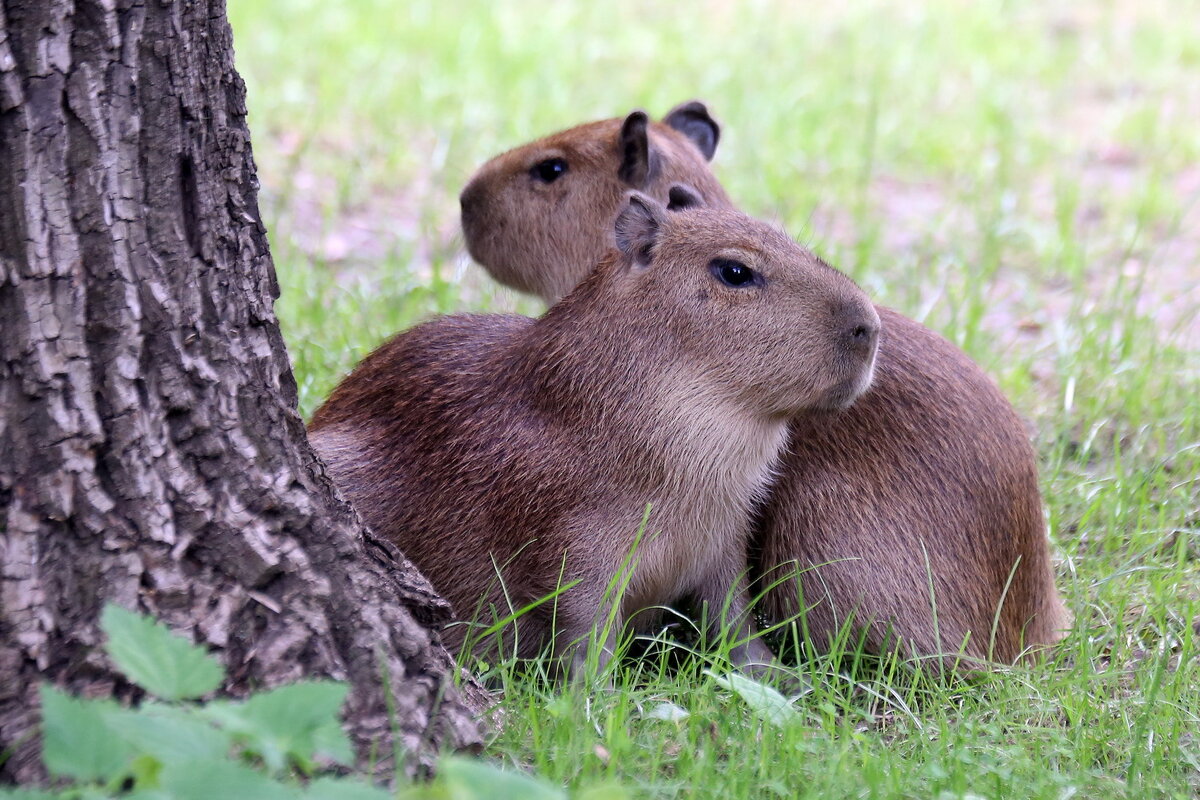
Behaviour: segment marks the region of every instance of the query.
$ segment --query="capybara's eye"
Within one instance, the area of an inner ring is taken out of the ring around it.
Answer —
[[[568,169],[568,165],[565,159],[559,158],[550,158],[536,164],[531,171],[534,177],[546,183],[552,183],[566,173]]]
[[[710,264],[710,270],[715,277],[723,283],[730,287],[739,288],[750,286],[758,282],[758,276],[753,270],[741,262],[730,259],[714,259]]]

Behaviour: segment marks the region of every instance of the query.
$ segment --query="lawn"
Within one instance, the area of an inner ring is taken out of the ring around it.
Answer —
[[[658,116],[687,98],[703,98],[725,127],[714,167],[734,199],[753,215],[773,220],[852,276],[874,297],[940,330],[992,374],[1025,418],[1037,448],[1060,585],[1077,620],[1071,635],[1045,665],[1001,671],[971,685],[948,686],[868,669],[848,672],[821,658],[804,663],[814,689],[796,702],[791,720],[774,725],[690,663],[676,676],[654,668],[622,675],[612,691],[550,690],[528,677],[497,668],[507,722],[488,747],[489,758],[577,792],[620,786],[636,797],[1191,797],[1200,791],[1200,184],[1200,16],[1187,0],[1141,3],[937,2],[884,4],[558,2],[231,0],[238,66],[246,81],[266,219],[282,293],[277,305],[308,415],[346,371],[383,338],[432,314],[464,309],[540,312],[540,304],[495,286],[462,250],[456,195],[475,167],[499,151],[577,122],[645,109]]]

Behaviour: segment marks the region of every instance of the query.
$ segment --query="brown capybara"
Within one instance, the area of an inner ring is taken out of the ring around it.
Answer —
[[[848,619],[853,640],[861,636],[869,649],[880,654],[900,640],[911,655],[1014,662],[1026,653],[1059,640],[1070,619],[1054,586],[1033,452],[1020,419],[992,381],[966,355],[934,332],[890,309],[878,308],[882,323],[876,378],[870,391],[844,411],[807,411],[793,418],[790,446],[754,536],[751,557],[765,599],[761,609],[772,623],[804,613],[803,626],[811,642],[824,647]],[[579,126],[504,153],[480,168],[462,195],[463,226],[470,254],[501,281],[553,301],[580,277],[572,266],[600,253],[599,238],[622,190],[633,188],[664,200],[677,183],[693,188],[706,206],[731,207],[708,167],[720,131],[701,103],[681,105],[660,123],[647,125],[645,113]],[[541,174],[547,159],[554,159],[557,178]]]
[[[631,188],[638,188],[666,202],[668,187],[677,183],[686,184],[710,207],[733,207],[723,189],[706,165],[716,148],[719,133],[703,105],[697,103],[678,106],[660,123],[651,123],[643,112],[634,112],[625,119],[591,123],[540,140],[536,148],[521,148],[488,162],[461,193],[462,221],[469,252],[501,284],[554,301],[583,280],[610,243],[609,221]],[[554,224],[524,225],[524,220],[539,215]],[[622,161],[616,172],[610,172],[616,146]]]
[[[459,618],[487,626],[567,585],[557,600],[534,607],[495,639],[474,644],[475,653],[532,656],[548,646],[576,668],[587,651],[577,645],[612,621],[597,657],[606,661],[618,630],[639,611],[684,599],[708,605],[715,624],[741,640],[730,655],[751,672],[772,660],[770,650],[754,634],[745,577],[748,536],[755,504],[765,493],[787,438],[788,420],[805,409],[843,408],[870,383],[879,325],[873,305],[849,279],[816,259],[782,232],[731,210],[699,208],[671,214],[651,198],[633,192],[615,212],[615,249],[607,252],[589,277],[541,319],[498,315],[441,317],[400,334],[369,355],[335,390],[310,423],[310,439],[336,482],[374,531],[396,543],[452,605]],[[447,642],[458,651],[470,640],[465,625],[447,628]],[[616,608],[606,602],[606,589],[617,579],[628,583]],[[633,550],[631,572],[621,566]]]

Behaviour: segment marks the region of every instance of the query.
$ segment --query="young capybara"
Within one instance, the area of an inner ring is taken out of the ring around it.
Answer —
[[[753,538],[752,566],[765,597],[761,609],[772,623],[804,613],[803,630],[821,647],[849,620],[852,638],[862,636],[868,649],[881,654],[900,641],[910,655],[1011,662],[1059,639],[1070,620],[1055,587],[1042,514],[1035,459],[1020,419],[992,381],[961,351],[927,328],[890,309],[878,308],[882,327],[874,386],[855,404],[841,411],[805,411],[792,419],[790,446]],[[720,130],[703,105],[692,101],[649,126],[644,112],[573,128],[500,155],[481,167],[462,194],[463,227],[471,256],[503,283],[537,293],[550,303],[580,279],[574,265],[595,256],[620,192],[633,188],[665,201],[674,185],[692,187],[706,206],[732,207],[709,168]]]
[[[805,251],[782,232],[730,210],[699,208],[671,214],[651,198],[633,193],[616,209],[615,243],[588,278],[540,319],[495,315],[441,317],[400,334],[374,351],[338,386],[310,423],[310,439],[336,482],[374,531],[396,543],[452,605],[458,617],[488,625],[567,586],[562,595],[522,615],[495,641],[478,643],[475,653],[532,656],[548,647],[577,667],[586,651],[576,645],[613,620],[598,657],[606,661],[618,629],[639,611],[684,599],[707,604],[716,625],[743,641],[730,654],[744,668],[771,662],[771,651],[754,636],[745,576],[747,544],[754,506],[765,494],[787,437],[788,420],[806,409],[841,409],[865,390],[871,379],[879,325],[874,307],[852,282]],[[447,644],[458,650],[469,639],[465,625],[446,629]],[[628,579],[617,608],[605,604],[607,588]],[[631,571],[621,566],[633,550]]]

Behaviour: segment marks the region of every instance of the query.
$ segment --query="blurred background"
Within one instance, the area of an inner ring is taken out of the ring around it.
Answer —
[[[1045,401],[1061,402],[1072,377],[1076,402],[1094,393],[1126,356],[1155,357],[1160,346],[1200,347],[1200,123],[1200,11],[1191,2],[964,2],[805,4],[782,2],[546,2],[230,0],[238,66],[248,85],[252,129],[263,189],[262,202],[285,292],[280,306],[311,410],[338,375],[381,338],[426,313],[464,307],[538,308],[495,286],[462,254],[456,195],[475,167],[502,150],[572,124],[644,108],[656,117],[691,97],[706,101],[724,129],[714,167],[736,201],[751,214],[776,221],[862,283],[873,296],[943,331],[1000,378],[1031,414]],[[345,332],[326,331],[322,320],[344,301]],[[1070,363],[1109,367],[1084,379]]]
[[[1120,775],[1146,741],[1171,785],[1200,787],[1196,664],[1182,668],[1200,635],[1200,87],[1200,7],[1190,0],[1091,0],[1071,3],[935,0],[899,3],[651,2],[229,0],[238,67],[248,85],[251,128],[282,297],[277,304],[308,416],[354,363],[384,338],[431,314],[464,309],[540,312],[540,304],[495,286],[463,253],[456,196],[475,168],[493,155],[561,128],[642,108],[657,118],[686,99],[703,99],[724,127],[714,169],[745,211],[776,222],[852,276],[875,298],[943,332],[993,374],[1026,420],[1038,452],[1061,586],[1078,621],[1054,668],[1004,684],[997,700],[953,718],[968,749],[985,727],[988,749],[1009,742],[995,774],[1041,776],[1052,753],[1100,776]],[[515,760],[565,780],[584,766],[591,744],[564,761],[518,730],[507,738]],[[847,787],[871,760],[853,754],[859,745],[886,759],[896,739],[845,744]],[[906,748],[934,748],[917,721]],[[967,758],[943,727],[947,760]],[[991,755],[950,770],[972,775]]]

